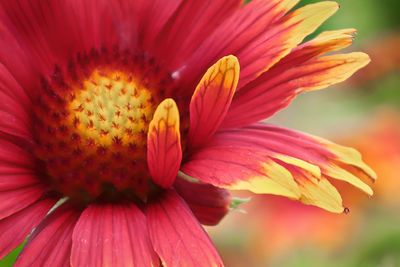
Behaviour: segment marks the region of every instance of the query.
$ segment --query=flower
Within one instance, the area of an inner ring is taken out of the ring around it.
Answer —
[[[287,105],[299,92],[320,89],[342,81],[369,62],[368,56],[362,53],[340,54],[320,57],[325,53],[338,50],[351,44],[354,29],[326,32],[300,46],[301,41],[339,8],[335,2],[320,2],[289,12],[297,0],[254,1],[244,6],[242,0],[222,1],[189,1],[175,0],[127,1],[63,0],[57,1],[2,1],[0,12],[0,71],[1,83],[0,148],[1,152],[0,201],[0,258],[12,250],[34,229],[15,266],[160,266],[223,266],[220,257],[200,224],[215,224],[228,212],[231,199],[227,189],[245,189],[256,193],[281,195],[336,212],[343,212],[341,197],[329,180],[334,179],[344,180],[371,195],[373,191],[360,178],[375,178],[373,171],[362,162],[358,152],[312,136],[271,125],[256,122],[269,116]]]

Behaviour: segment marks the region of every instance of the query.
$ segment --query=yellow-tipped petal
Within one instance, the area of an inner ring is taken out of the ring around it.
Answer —
[[[179,170],[182,158],[182,152],[180,139],[179,116],[178,107],[173,99],[165,99],[157,108],[154,114],[152,121],[150,122],[147,141],[147,159],[149,171],[155,183],[165,188],[170,187],[173,183]]]
[[[235,183],[225,187],[228,189],[235,190],[248,190],[254,193],[259,194],[271,194],[284,196],[288,197],[292,199],[299,199],[301,195],[299,189],[292,176],[290,172],[282,166],[272,161],[268,161],[270,162],[261,163],[260,170],[264,175],[256,176],[251,177],[246,180],[239,180]]]
[[[193,147],[198,147],[207,141],[217,131],[229,108],[237,86],[239,78],[240,70],[238,59],[234,56],[230,55],[222,58],[207,70],[197,87],[192,97],[190,104],[190,124],[189,135],[190,145]]]
[[[370,58],[367,54],[360,52],[354,52],[347,54],[340,54],[329,56],[322,57],[312,62],[310,68],[314,69],[319,70],[319,74],[310,78],[314,79],[310,81],[310,86],[303,90],[315,90],[322,89],[334,84],[344,81],[354,74],[358,70],[364,67],[370,62]],[[309,67],[306,64],[304,67],[305,68]],[[315,80],[315,85],[312,85],[314,80]]]

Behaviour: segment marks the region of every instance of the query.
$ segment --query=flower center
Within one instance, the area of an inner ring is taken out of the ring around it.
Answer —
[[[122,193],[144,199],[157,188],[151,181],[147,166],[147,135],[148,127],[158,103],[164,98],[165,91],[161,92],[157,89],[162,81],[160,74],[156,75],[151,71],[143,72],[143,65],[138,65],[132,57],[132,61],[116,59],[112,61],[106,60],[102,62],[92,59],[86,59],[84,63],[78,61],[71,63],[65,71],[57,68],[51,79],[43,80],[43,94],[39,97],[36,113],[38,123],[35,128],[37,144],[35,153],[45,164],[45,171],[54,189],[65,195],[89,201],[105,194]],[[169,89],[164,84],[163,89]]]

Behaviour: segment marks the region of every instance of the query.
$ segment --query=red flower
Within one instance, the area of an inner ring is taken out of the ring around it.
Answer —
[[[0,151],[0,258],[12,250],[35,228],[15,266],[160,266],[222,266],[222,261],[200,224],[215,224],[229,211],[230,195],[226,189],[246,189],[254,192],[282,195],[335,212],[343,212],[340,195],[328,180],[342,179],[372,195],[371,189],[357,177],[376,177],[363,162],[357,152],[311,136],[270,125],[255,122],[268,117],[288,104],[299,92],[319,89],[344,80],[369,62],[368,56],[361,53],[320,56],[351,44],[353,30],[326,32],[309,42],[297,46],[339,7],[335,2],[321,2],[285,14],[296,4],[297,0],[253,1],[244,7],[241,0],[223,1],[160,0],[126,1],[64,0],[56,1],[22,0],[4,0],[0,9]],[[60,198],[65,202],[48,212]]]

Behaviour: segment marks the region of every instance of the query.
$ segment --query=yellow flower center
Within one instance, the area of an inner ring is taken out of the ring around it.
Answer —
[[[75,127],[79,136],[87,140],[92,140],[97,146],[108,147],[117,144],[124,146],[142,147],[147,143],[142,133],[147,133],[148,125],[152,118],[155,109],[154,100],[149,89],[143,87],[134,79],[132,74],[116,71],[107,71],[95,69],[92,74],[83,84],[83,90],[78,91],[73,100],[69,103],[68,108],[70,112],[69,123]]]

